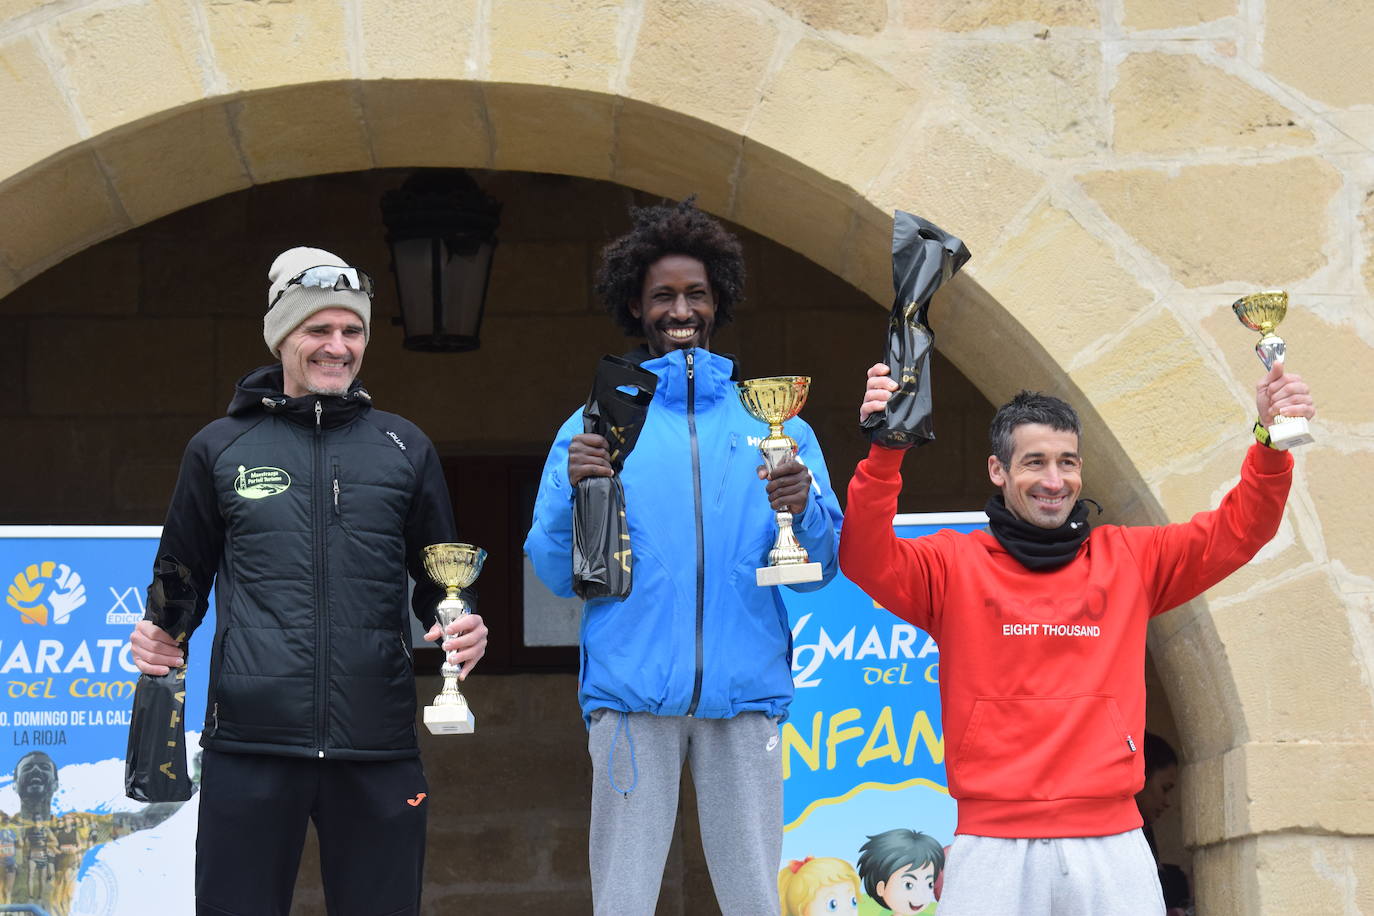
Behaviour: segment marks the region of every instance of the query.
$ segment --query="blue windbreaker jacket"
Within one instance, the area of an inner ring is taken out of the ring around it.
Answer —
[[[642,363],[660,379],[636,448],[625,461],[622,476],[634,560],[632,593],[625,599],[594,599],[583,605],[579,700],[585,719],[597,708],[724,719],[754,709],[783,719],[793,694],[790,627],[778,588],[756,586],[755,569],[765,564],[776,534],[775,517],[756,469],[762,462],[757,446],[768,427],[745,412],[735,391],[733,360],[699,349],[674,351]],[[525,549],[541,579],[558,595],[572,596],[573,491],[567,480],[568,447],[572,436],[583,431],[580,408],[560,429],[546,462]],[[792,522],[798,540],[824,571],[824,581],[795,586],[799,590],[817,589],[836,575],[838,531],[842,516],[815,435],[805,422],[795,418],[784,425],[815,481],[804,513]]]

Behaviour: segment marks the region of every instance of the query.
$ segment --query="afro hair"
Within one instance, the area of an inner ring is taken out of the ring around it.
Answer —
[[[616,323],[630,336],[643,336],[642,323],[630,312],[630,306],[641,299],[645,275],[649,267],[667,255],[685,255],[700,261],[705,267],[716,305],[715,327],[723,327],[733,319],[733,307],[743,297],[745,274],[741,243],[715,219],[696,208],[694,196],[676,204],[631,208],[632,230],[605,246],[595,282],[595,291]]]

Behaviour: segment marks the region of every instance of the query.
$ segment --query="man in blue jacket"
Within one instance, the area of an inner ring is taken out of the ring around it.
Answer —
[[[755,446],[767,429],[743,410],[736,393],[736,363],[709,350],[712,332],[727,323],[743,291],[744,267],[739,241],[690,203],[631,210],[635,228],[606,247],[595,287],[613,317],[630,334],[646,341],[628,357],[660,377],[640,438],[621,470],[634,561],[632,593],[624,600],[605,598],[586,602],[581,625],[580,704],[587,721],[594,776],[589,857],[595,913],[629,916],[654,912],[675,821],[682,764],[690,761],[706,858],[722,913],[777,913],[776,877],[781,851],[782,783],[779,727],[793,695],[788,618],[777,588],[755,585],[755,569],[764,564],[776,533],[775,508],[792,512],[797,540],[824,569],[824,580],[794,587],[816,589],[835,575],[839,510],[814,433],[800,418],[786,423],[801,457],[767,475]],[[573,489],[580,479],[614,474],[606,440],[582,431],[580,409],[560,429],[544,469],[526,549],[540,578],[558,595],[572,596]]]

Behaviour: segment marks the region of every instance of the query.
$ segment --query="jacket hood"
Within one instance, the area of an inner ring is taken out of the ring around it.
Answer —
[[[315,407],[317,401],[321,406],[319,424],[327,429],[346,424],[371,405],[371,396],[358,379],[354,379],[347,393],[342,396],[308,394],[302,397],[290,398],[284,394],[284,376],[282,367],[278,362],[252,370],[239,379],[226,412],[229,416],[244,416],[259,410],[282,415],[303,425],[316,424]]]

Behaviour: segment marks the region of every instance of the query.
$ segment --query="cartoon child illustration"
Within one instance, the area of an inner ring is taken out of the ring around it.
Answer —
[[[897,916],[929,916],[936,912],[935,885],[944,867],[945,855],[942,846],[933,838],[921,832],[899,828],[872,835],[861,848],[858,860],[858,872],[862,879],[866,893]]]
[[[860,880],[852,865],[841,859],[825,857],[815,858],[809,856],[801,860],[793,860],[779,872],[778,882],[782,916],[857,916]]]

